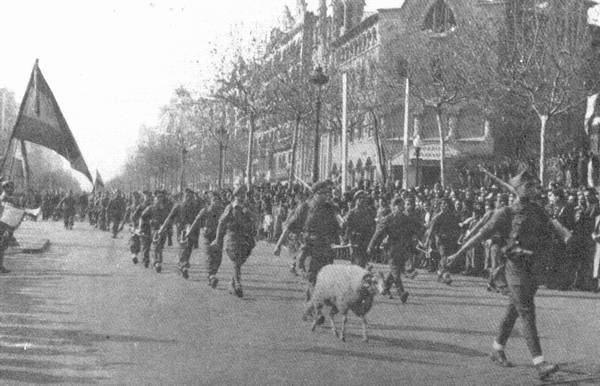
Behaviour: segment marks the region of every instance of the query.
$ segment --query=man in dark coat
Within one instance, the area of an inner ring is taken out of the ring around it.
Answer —
[[[565,239],[569,236],[558,223],[553,223],[542,207],[535,203],[539,184],[534,176],[525,171],[510,180],[510,184],[518,197],[511,205],[496,211],[488,222],[453,255],[448,257],[448,264],[452,264],[462,254],[482,241],[489,238],[497,232],[506,241],[505,248],[506,257],[505,270],[506,282],[508,286],[509,304],[500,326],[498,334],[493,344],[492,361],[504,367],[512,366],[506,357],[504,349],[509,338],[517,318],[520,317],[523,325],[523,333],[534,364],[541,380],[558,370],[558,366],[545,361],[542,352],[536,324],[536,316],[534,298],[538,284],[538,279],[552,244],[552,238],[557,235]]]

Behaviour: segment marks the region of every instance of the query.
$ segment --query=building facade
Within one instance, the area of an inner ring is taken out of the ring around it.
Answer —
[[[271,47],[271,55],[292,55],[306,78],[314,67],[321,65],[329,76],[328,90],[341,93],[341,75],[346,72],[348,81],[347,137],[348,141],[347,178],[348,185],[356,185],[360,180],[381,181],[385,178],[389,181],[402,180],[403,170],[408,170],[408,185],[414,185],[417,179],[417,162],[420,174],[418,180],[423,184],[433,184],[439,180],[440,141],[435,111],[409,94],[408,105],[402,82],[396,82],[396,87],[383,84],[383,68],[403,57],[407,60],[420,52],[401,52],[401,44],[424,38],[442,40],[450,34],[457,33],[467,18],[502,20],[505,16],[505,2],[497,0],[403,0],[382,2],[358,0],[321,0],[318,9],[306,11],[301,22]],[[494,150],[493,132],[494,124],[475,103],[464,101],[445,110],[442,117],[446,152],[447,183],[457,181],[453,166],[465,158],[490,156]],[[286,180],[291,164],[293,122],[282,122],[262,130],[257,136],[258,149],[256,163],[260,175],[271,180]],[[320,176],[341,180],[343,152],[341,140],[340,109],[322,109],[322,129],[320,152]],[[312,166],[314,137],[310,126],[315,122],[307,119],[298,141],[296,175],[306,181],[310,181]],[[408,165],[404,169],[404,130],[408,131]],[[417,135],[420,139],[419,160],[412,141]],[[409,111],[405,115],[405,104]]]

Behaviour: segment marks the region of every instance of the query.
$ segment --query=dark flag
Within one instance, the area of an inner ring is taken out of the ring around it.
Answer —
[[[93,190],[96,191],[98,191],[101,187],[103,190],[104,186],[104,183],[97,169],[96,171],[96,178],[95,178]]]
[[[51,149],[67,159],[70,163],[72,168],[82,173],[92,182],[92,178],[84,159],[53,94],[38,66],[37,59],[31,74],[28,86],[22,101],[16,123],[11,138],[28,141]]]

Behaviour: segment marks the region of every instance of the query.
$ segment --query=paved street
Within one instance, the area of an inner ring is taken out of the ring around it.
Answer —
[[[303,295],[300,280],[289,275],[287,258],[275,258],[270,253],[271,247],[260,243],[243,270],[244,298],[238,299],[229,294],[226,285],[233,269],[225,257],[219,276],[221,280],[216,291],[207,287],[201,252],[194,251],[190,280],[186,281],[175,273],[176,254],[174,248],[167,248],[163,274],[158,274],[131,263],[127,249],[127,233],[121,233],[115,241],[106,233],[91,229],[87,224],[76,223],[74,231],[66,232],[56,223],[37,223],[25,222],[17,234],[20,240],[50,238],[53,244],[47,253],[35,255],[10,255],[6,264],[12,273],[0,277],[0,383],[213,384],[328,384],[358,385],[403,384],[425,385],[538,384],[524,341],[516,330],[507,350],[511,360],[518,365],[513,369],[498,369],[489,364],[486,356],[495,334],[495,326],[504,310],[505,298],[486,292],[481,279],[458,277],[451,288],[436,283],[432,275],[423,273],[406,284],[412,295],[405,306],[397,300],[378,298],[369,316],[371,340],[367,343],[360,342],[360,322],[351,314],[347,343],[337,341],[325,326],[311,334],[308,323],[301,321]],[[539,326],[547,360],[558,362],[564,370],[555,380],[582,379],[581,384],[600,382],[600,365],[597,357],[600,345],[600,325],[599,296],[589,293],[542,291],[537,296]]]

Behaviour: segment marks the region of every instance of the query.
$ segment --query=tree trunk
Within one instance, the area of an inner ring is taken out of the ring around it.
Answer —
[[[320,88],[319,91],[319,95],[316,104],[316,117],[314,133],[313,159],[312,170],[312,182],[314,183],[318,182],[320,178],[319,174],[320,170],[320,121],[321,105],[321,101]]]
[[[544,186],[545,162],[545,138],[547,123],[549,116],[547,115],[539,115],[540,125],[541,123],[540,134],[540,156],[539,175],[539,179],[543,187]]]
[[[217,185],[220,191],[222,188],[222,184],[224,169],[224,146],[221,140],[219,142],[219,163],[218,176],[218,180]]]
[[[248,137],[247,158],[246,170],[247,186],[249,191],[252,185],[252,169],[253,147],[254,145],[253,140],[255,129],[255,119],[254,114],[250,114],[249,121],[249,133]]]
[[[301,121],[301,115],[297,114],[295,122],[295,125],[293,133],[292,143],[291,156],[290,169],[288,183],[288,189],[291,189],[295,181],[296,157],[299,128]]]
[[[375,112],[370,112],[373,118],[374,130],[374,139],[377,152],[377,160],[379,168],[382,178],[382,186],[386,186],[386,176],[387,178],[385,163],[385,158],[383,150],[380,139],[379,132],[378,119]]]
[[[441,113],[440,108],[436,108],[436,118],[438,129],[440,145],[440,183],[443,187],[447,186],[445,184],[445,141],[444,137]]]
[[[185,187],[185,176],[186,158],[187,160],[186,154],[186,150],[182,145],[181,152],[181,166],[179,182],[179,192],[181,193],[184,191]]]

